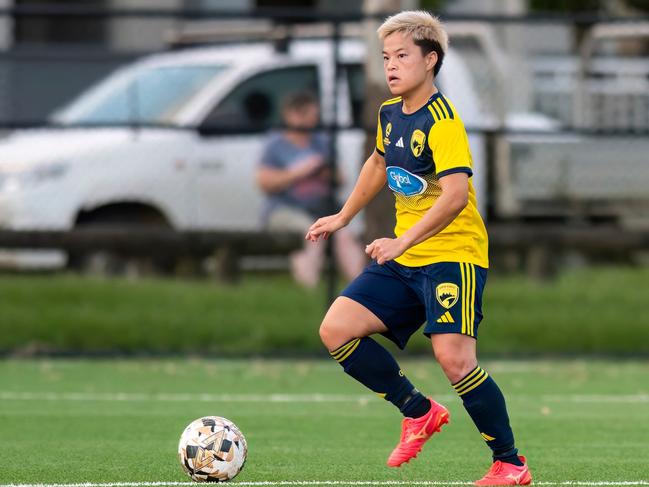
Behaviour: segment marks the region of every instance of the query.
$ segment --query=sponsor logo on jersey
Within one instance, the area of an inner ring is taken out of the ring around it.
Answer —
[[[424,149],[425,140],[426,136],[421,130],[417,129],[412,134],[410,142],[410,146],[411,150],[415,157],[419,157],[422,153]]]
[[[386,169],[389,188],[395,192],[407,196],[412,196],[424,193],[427,187],[427,182],[422,178],[398,166],[388,166]]]
[[[401,137],[397,140],[396,147],[404,148],[403,138]]]
[[[447,282],[438,285],[436,289],[436,297],[441,306],[447,309],[451,308],[457,303],[459,296],[459,286],[453,283]]]

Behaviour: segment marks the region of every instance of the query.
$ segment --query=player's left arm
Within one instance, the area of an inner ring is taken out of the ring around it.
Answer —
[[[429,134],[428,141],[435,160],[436,171],[442,192],[438,199],[419,221],[397,238],[386,238],[375,240],[366,247],[366,253],[380,264],[397,258],[410,248],[432,237],[443,230],[461,213],[468,203],[469,186],[468,179],[472,174],[470,153],[467,136],[461,121],[448,119],[439,121],[434,125]]]

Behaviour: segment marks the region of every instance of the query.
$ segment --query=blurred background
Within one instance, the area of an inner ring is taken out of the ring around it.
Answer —
[[[374,143],[378,105],[390,96],[384,83],[380,44],[374,32],[386,16],[404,9],[424,8],[442,16],[452,41],[439,78],[439,87],[458,107],[468,131],[475,165],[474,183],[491,238],[491,265],[480,348],[490,356],[588,355],[649,356],[649,340],[649,3],[643,0],[345,0],[132,0],[62,1],[0,0],[0,351],[7,357],[96,355],[325,356],[316,332],[327,304],[363,264],[362,248],[376,237],[393,235],[393,197],[384,191],[332,246],[304,247],[304,225],[343,202]],[[429,342],[417,335],[408,353],[428,351]]]

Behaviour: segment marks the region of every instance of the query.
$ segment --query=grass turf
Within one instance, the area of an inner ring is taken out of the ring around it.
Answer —
[[[237,481],[316,480],[403,480],[470,481],[481,476],[489,465],[489,452],[433,360],[403,359],[403,370],[423,391],[442,399],[451,411],[451,424],[427,444],[417,460],[399,469],[389,469],[383,464],[399,436],[400,416],[387,402],[373,396],[343,373],[335,362],[314,360],[119,360],[107,361],[67,360],[7,360],[0,363],[0,483],[187,481],[176,460],[176,446],[181,431],[191,420],[204,415],[222,415],[236,422],[246,435],[250,449],[247,466]],[[519,448],[528,457],[536,480],[545,482],[584,481],[632,481],[649,480],[649,362],[645,361],[486,361],[482,363],[505,391]],[[263,395],[275,393],[294,395],[317,393],[343,395],[344,402],[296,402],[266,401]],[[199,397],[204,394],[254,394],[227,401]],[[123,396],[100,396],[109,393],[132,394]]]
[[[299,288],[286,276],[248,277],[236,286],[217,285],[211,282],[150,280],[131,282],[123,280],[101,280],[67,275],[61,276],[0,276],[0,351],[100,352],[105,351],[140,352],[194,352],[223,354],[278,353],[323,353],[316,330],[325,310],[324,288],[307,290]],[[485,319],[480,328],[480,345],[483,353],[500,354],[587,353],[624,353],[649,354],[649,315],[646,311],[646,296],[649,268],[602,268],[567,271],[555,281],[540,283],[518,276],[490,276],[484,298]],[[412,338],[409,350],[429,350],[430,343],[419,333]]]

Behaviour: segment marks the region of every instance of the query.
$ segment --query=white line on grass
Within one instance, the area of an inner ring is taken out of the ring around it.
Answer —
[[[458,481],[405,481],[393,480],[377,481],[311,480],[303,481],[250,481],[232,482],[233,485],[256,487],[269,486],[342,486],[346,485],[363,486],[405,486],[414,485],[419,486],[472,485],[472,482]],[[0,484],[0,487],[184,487],[195,484],[191,482],[116,482],[112,483],[75,483],[47,484],[43,483],[37,484]],[[551,482],[534,482],[534,485],[555,486],[594,487],[601,486],[642,486],[649,485],[649,481],[645,480],[635,481],[573,481]]]
[[[615,395],[591,394],[573,394],[571,395],[545,395],[541,397],[541,399],[552,402],[564,402],[587,403],[645,403],[649,402],[649,394],[641,394],[627,395],[623,394]]]
[[[59,392],[22,392],[0,391],[0,400],[37,401],[88,401],[143,402],[149,401],[158,402],[225,402],[302,403],[366,403],[376,398],[371,395],[353,395],[320,393],[304,394],[279,393],[261,394],[156,393],[155,394],[118,392],[112,393]],[[581,394],[543,395],[537,396],[511,394],[507,397],[513,400],[522,399],[532,399],[551,402],[593,403],[649,403],[649,394],[622,395],[610,394]],[[445,401],[454,400],[456,396],[448,394],[434,396],[437,400]]]
[[[307,394],[284,394],[280,393],[260,394],[250,394],[164,393],[152,394],[119,392],[113,393],[94,393],[72,392],[63,393],[49,392],[16,392],[0,391],[0,400],[39,401],[105,401],[128,402],[155,401],[164,402],[268,402],[286,403],[315,402],[365,402],[374,398],[374,396],[364,395],[323,394],[319,393]]]

